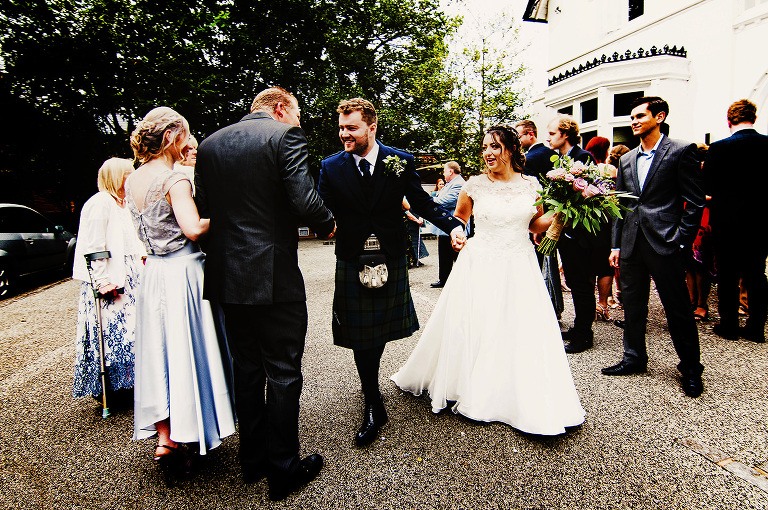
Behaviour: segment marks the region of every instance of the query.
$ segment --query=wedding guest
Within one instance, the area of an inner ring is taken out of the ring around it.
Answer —
[[[446,184],[432,200],[437,204],[450,211],[454,211],[458,199],[459,193],[465,181],[461,175],[461,168],[458,162],[454,161],[450,161],[444,164],[443,173]],[[442,288],[449,277],[452,267],[458,254],[451,248],[450,236],[444,232],[439,227],[432,225],[431,232],[438,236],[438,281],[429,285],[433,288]]]
[[[403,198],[403,207],[406,219],[407,243],[407,254],[410,268],[420,267],[424,265],[420,260],[430,255],[421,237],[420,232],[421,228],[425,223],[424,219],[413,214],[410,210],[410,205],[407,200],[407,198]]]
[[[596,315],[595,284],[596,272],[593,266],[593,254],[596,244],[596,236],[582,227],[566,226],[557,245],[562,260],[565,283],[570,289],[573,300],[575,316],[573,326],[563,333],[562,338],[568,342],[565,347],[567,353],[576,353],[584,351],[592,347],[594,337],[592,327]],[[551,121],[548,127],[548,140],[552,149],[558,152],[561,158],[566,157],[588,164],[594,161],[592,155],[579,147],[580,136],[578,123],[571,116],[561,115]]]
[[[524,174],[534,176],[541,180],[553,167],[552,157],[558,153],[537,140],[537,126],[532,120],[524,120],[515,124],[522,148],[525,152]],[[537,258],[541,267],[553,307],[559,320],[564,309],[563,290],[571,290],[564,286],[561,276],[561,270],[556,252],[551,255],[545,256],[537,251]],[[531,235],[531,239],[535,243],[540,240]]]
[[[101,396],[100,364],[97,309],[84,255],[107,251],[111,257],[92,260],[93,282],[101,296],[101,326],[105,348],[104,354],[108,384],[107,393],[134,387],[134,345],[136,321],[136,295],[143,266],[141,258],[147,254],[138,238],[125,203],[124,181],[133,171],[132,160],[111,157],[99,168],[97,180],[98,192],[85,203],[81,212],[73,269],[73,279],[81,280],[75,346],[76,355],[73,396]]]
[[[699,230],[690,250],[686,255],[686,280],[695,320],[700,321],[708,320],[708,298],[710,293],[712,279],[715,275],[715,267],[714,252],[712,244],[711,228],[709,224],[710,209],[709,204],[711,197],[707,194]],[[703,144],[698,144],[698,154],[703,167],[703,163],[709,146]]]
[[[182,152],[182,159],[174,164],[174,170],[182,173],[189,179],[192,185],[192,192],[194,197],[195,191],[194,174],[198,145],[196,138],[191,134],[188,141]]]
[[[641,144],[621,158],[615,190],[629,193],[638,198],[626,198],[621,201],[629,210],[615,221],[610,259],[612,266],[621,268],[621,281],[625,318],[623,358],[617,365],[601,369],[604,375],[619,376],[646,372],[648,359],[645,338],[651,277],[654,282],[665,311],[672,341],[680,360],[678,368],[684,393],[692,399],[701,395],[703,388],[698,331],[692,315],[684,278],[683,250],[690,247],[698,230],[704,201],[700,168],[695,144],[671,139],[662,134],[661,126],[665,123],[669,109],[667,102],[660,97],[652,96],[635,99],[631,112],[631,127],[634,135],[639,136]]]
[[[126,181],[126,201],[139,236],[148,254],[137,301],[136,374],[134,416],[134,440],[158,436],[154,459],[166,463],[176,462],[188,468],[188,454],[178,443],[198,443],[199,453],[203,455],[220,444],[222,438],[234,433],[233,403],[230,388],[228,357],[219,338],[210,305],[202,296],[204,256],[195,242],[209,231],[209,219],[201,219],[192,197],[190,180],[182,174],[173,170],[174,163],[180,160],[189,137],[189,128],[186,120],[171,108],[159,107],[150,111],[137,125],[131,136],[131,145],[139,167]]]
[[[525,158],[524,173],[541,179],[547,172],[553,168],[552,156],[556,155],[555,151],[537,140],[537,126],[532,120],[523,120],[514,125],[521,142],[522,148],[525,152]]]
[[[757,132],[754,128],[756,117],[756,105],[744,98],[731,104],[727,112],[727,122],[732,136],[711,144],[703,169],[707,194],[712,197],[710,217],[717,267],[719,324],[712,330],[719,336],[730,339],[742,337],[750,341],[761,343],[765,341],[765,325],[768,314],[768,284],[765,273],[766,258],[768,254],[768,237],[764,232],[764,206],[761,200],[752,197],[746,190],[765,190],[768,186],[768,174],[765,170],[764,158],[768,147],[768,137]],[[739,288],[738,283],[740,273],[748,293],[749,305],[749,315],[744,328],[739,328]]]
[[[613,183],[615,183],[618,168],[621,156],[622,156],[631,150],[624,145],[620,144],[613,146],[609,154],[607,164],[610,165]],[[611,308],[621,308],[622,304],[620,277],[620,268],[614,268],[615,294],[616,297],[611,304]],[[613,321],[616,325],[623,327],[623,321]],[[609,303],[611,299],[609,296]]]
[[[462,236],[453,243],[460,253],[452,275],[442,292],[418,343],[406,362],[391,379],[402,389],[418,395],[427,389],[434,414],[438,413],[452,402],[451,410],[477,421],[499,421],[530,434],[555,435],[583,422],[585,414],[579,400],[562,343],[559,328],[528,233],[545,231],[553,219],[534,205],[541,187],[537,179],[523,174],[524,159],[516,130],[506,126],[496,126],[489,129],[482,142],[482,154],[487,170],[481,175],[471,177],[462,189],[455,216],[466,223],[473,212],[478,226],[476,235],[468,240]]]
[[[332,319],[332,331],[335,345],[352,349],[364,398],[363,421],[354,438],[357,447],[365,447],[375,441],[381,428],[387,423],[388,417],[379,386],[380,361],[387,343],[410,335],[420,327],[409,286],[402,207],[402,197],[406,196],[413,210],[445,231],[462,230],[462,223],[433,201],[422,187],[412,155],[384,145],[375,139],[378,126],[376,109],[371,102],[362,98],[342,100],[337,108],[339,135],[344,150],[323,160],[319,185],[320,195],[335,217],[338,227],[335,253],[337,257]],[[361,279],[360,266],[369,268]],[[388,276],[386,280],[380,277],[385,271]]]
[[[608,263],[611,247],[611,239],[612,223],[610,219],[595,235],[592,253],[592,265],[597,277],[598,300],[596,306],[595,319],[602,321],[610,321],[608,298],[612,296],[613,278],[616,270]],[[610,142],[607,138],[595,136],[587,143],[585,150],[591,153],[598,166],[607,177],[616,177],[616,168],[606,164],[610,147]]]
[[[439,191],[443,189],[445,183],[443,179],[438,179],[437,181],[434,189],[430,194],[431,197],[435,197],[438,195]]]
[[[198,185],[197,202],[203,215],[211,217],[205,272],[205,296],[220,303],[224,311],[227,342],[232,356],[239,431],[239,459],[245,483],[254,483],[266,476],[270,499],[279,501],[317,477],[323,466],[323,457],[317,453],[300,458],[299,415],[303,378],[301,369],[308,323],[305,286],[298,260],[297,224],[307,225],[322,238],[332,236],[335,226],[332,216],[319,197],[309,170],[307,140],[300,121],[301,112],[297,98],[282,87],[270,87],[258,93],[251,104],[250,112],[238,121],[218,130],[201,143],[196,174]]]

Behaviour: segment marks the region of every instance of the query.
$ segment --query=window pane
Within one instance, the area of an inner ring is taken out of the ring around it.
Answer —
[[[633,92],[618,94],[614,94],[614,116],[628,116],[631,112],[631,103],[636,99],[644,95],[644,91],[636,91],[638,92]]]
[[[629,14],[628,18],[630,21],[642,15],[644,8],[644,0],[629,0]]]
[[[587,101],[581,103],[581,122],[584,123],[593,121],[597,120],[598,114],[598,101],[596,97]]]
[[[567,106],[569,107],[565,107],[558,110],[558,113],[566,115],[573,115],[573,106]]]

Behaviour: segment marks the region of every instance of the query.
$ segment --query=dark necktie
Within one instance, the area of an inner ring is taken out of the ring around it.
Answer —
[[[371,166],[370,162],[366,159],[361,159],[359,163],[359,167],[362,173],[365,183],[369,183],[371,179],[370,165]]]

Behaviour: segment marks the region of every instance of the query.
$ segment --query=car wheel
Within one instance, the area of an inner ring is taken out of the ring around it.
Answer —
[[[8,297],[13,294],[13,289],[14,279],[11,274],[11,270],[7,267],[3,265],[0,265],[0,300]]]

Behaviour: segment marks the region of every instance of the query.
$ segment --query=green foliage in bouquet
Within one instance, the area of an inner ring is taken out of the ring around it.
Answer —
[[[587,165],[567,156],[561,157],[553,155],[554,168],[542,180],[542,190],[536,205],[545,205],[545,209],[554,213],[553,221],[537,250],[546,255],[553,253],[563,227],[568,224],[575,228],[583,228],[592,233],[596,233],[612,218],[621,218],[621,210],[628,210],[619,202],[619,198],[636,198],[628,193],[615,191],[615,185],[605,167],[591,163]]]

